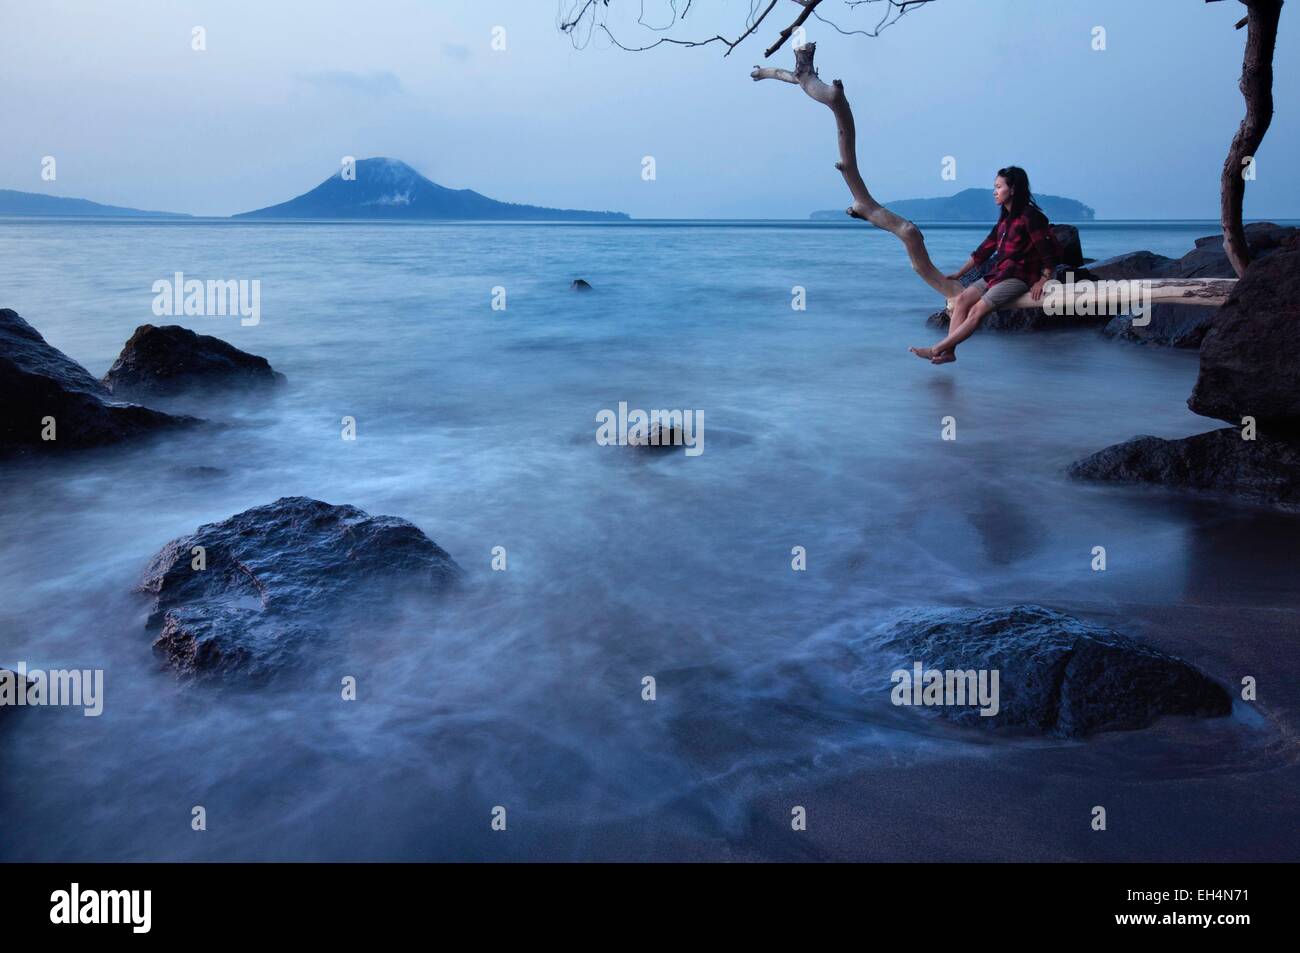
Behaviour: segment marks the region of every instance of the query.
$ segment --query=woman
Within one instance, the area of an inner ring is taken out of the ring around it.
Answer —
[[[973,282],[954,300],[947,336],[933,347],[909,348],[912,353],[935,364],[949,363],[956,360],[955,347],[976,331],[984,316],[1013,302],[1027,291],[1037,301],[1062,254],[1046,216],[1033,200],[1026,172],[1021,167],[1012,166],[998,170],[992,196],[1001,209],[999,219],[983,242],[960,269],[947,277],[958,281],[972,269],[979,269]]]

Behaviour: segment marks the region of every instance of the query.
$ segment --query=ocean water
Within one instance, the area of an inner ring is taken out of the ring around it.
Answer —
[[[1180,648],[1178,628],[1150,632],[1136,611],[1271,612],[1295,620],[1300,521],[1263,510],[1144,489],[1078,484],[1063,475],[1070,461],[1140,433],[1177,438],[1219,426],[1186,410],[1197,355],[1107,341],[1092,331],[974,336],[946,368],[918,361],[905,348],[938,339],[923,321],[939,302],[912,273],[895,239],[865,226],[741,223],[553,225],[0,222],[0,304],[20,312],[50,342],[100,376],[138,324],[180,323],[266,357],[289,381],[278,393],[162,403],[227,425],[115,452],[0,469],[0,663],[105,670],[105,714],[34,709],[0,730],[0,857],[43,859],[371,859],[781,856],[753,806],[769,797],[879,770],[980,761],[994,779],[1002,758],[1051,757],[1058,773],[1123,778],[1239,777],[1293,763],[1294,707],[1079,744],[974,738],[854,688],[881,661],[861,634],[896,608],[1041,602]],[[293,494],[408,518],[453,555],[470,577],[465,591],[435,608],[408,606],[398,622],[347,631],[342,675],[359,679],[356,703],[314,683],[268,690],[178,682],[152,655],[138,579],[153,552],[199,525]],[[627,406],[703,411],[704,453],[645,456],[594,442],[597,412]],[[180,270],[186,277],[261,280],[261,323],[245,328],[236,317],[155,318],[151,284]],[[1212,223],[1099,223],[1083,227],[1084,254],[1097,259],[1139,248],[1181,256]],[[939,267],[956,268],[986,229],[926,228]],[[1241,674],[1204,632],[1184,649],[1225,684]],[[1222,831],[1245,830],[1262,808],[1246,799],[1223,807]],[[1294,652],[1272,674],[1295,686]],[[1090,571],[1095,545],[1107,547],[1108,571]],[[207,809],[208,830],[190,830],[193,805]],[[507,832],[490,830],[494,807],[507,808]],[[807,571],[791,571],[792,547],[806,548]],[[342,417],[356,418],[357,440],[340,439]],[[507,550],[508,570],[490,570],[495,546]],[[957,440],[941,440],[941,419],[955,417]],[[806,311],[791,309],[793,286],[806,288]],[[645,675],[657,679],[657,700],[641,699]],[[496,286],[505,288],[506,310],[490,308]],[[568,290],[576,276],[592,282],[588,295]]]

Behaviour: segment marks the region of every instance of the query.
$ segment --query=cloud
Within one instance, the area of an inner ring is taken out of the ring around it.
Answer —
[[[363,73],[345,70],[325,70],[298,76],[302,81],[321,89],[332,90],[343,90],[370,97],[380,97],[403,94],[404,90],[400,81],[395,74],[387,70],[371,70]]]
[[[470,57],[471,51],[469,47],[462,44],[442,43],[442,53],[449,58],[464,62]]]

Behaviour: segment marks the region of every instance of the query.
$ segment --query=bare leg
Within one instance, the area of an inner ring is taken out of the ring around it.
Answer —
[[[968,320],[970,309],[981,300],[982,292],[972,287],[966,289],[954,300],[949,323],[949,337],[957,329]],[[935,347],[923,348],[912,347],[908,350],[920,358],[931,360],[937,356],[942,349],[936,345]],[[955,356],[949,356],[938,362],[945,363],[955,360]]]
[[[966,313],[962,322],[958,325],[955,318],[950,322],[949,333],[945,338],[929,349],[935,355],[947,352],[954,352],[957,345],[969,338],[978,328],[982,320],[992,309],[981,297],[970,308]]]

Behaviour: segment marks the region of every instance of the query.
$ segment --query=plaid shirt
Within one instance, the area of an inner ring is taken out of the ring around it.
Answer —
[[[1032,206],[1027,206],[1018,216],[1001,218],[993,227],[987,237],[971,255],[978,267],[997,250],[1001,252],[985,279],[989,288],[1006,279],[1017,278],[1032,286],[1039,279],[1044,268],[1052,269],[1061,260],[1062,252],[1046,216]]]

